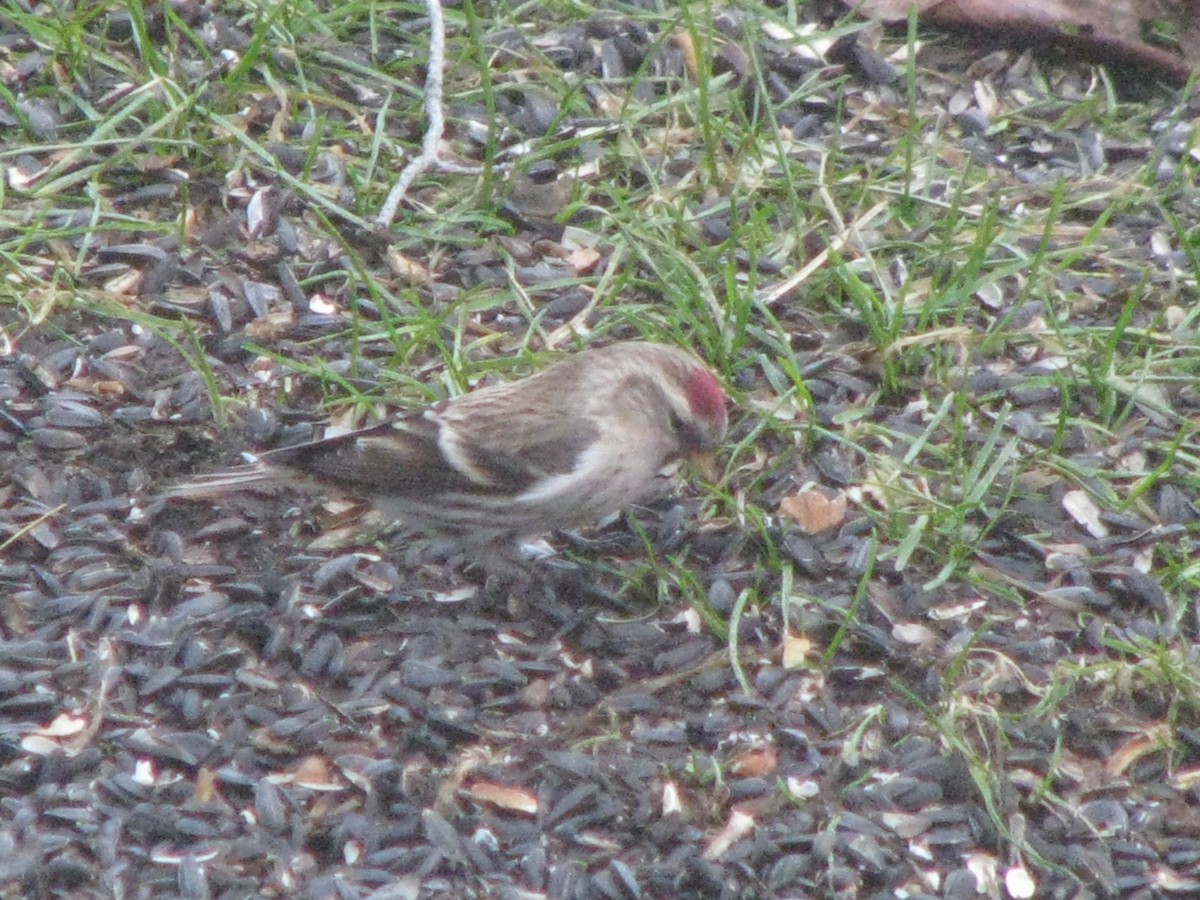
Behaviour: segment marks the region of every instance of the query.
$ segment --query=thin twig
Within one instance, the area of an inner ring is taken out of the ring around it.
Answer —
[[[440,143],[444,130],[443,79],[445,37],[445,24],[440,0],[426,0],[430,23],[430,34],[424,104],[427,123],[420,154],[409,161],[395,183],[375,220],[376,229],[387,230],[392,223],[408,188],[414,179],[437,164]]]

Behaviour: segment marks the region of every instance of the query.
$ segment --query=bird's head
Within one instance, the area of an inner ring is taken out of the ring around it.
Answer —
[[[660,384],[666,403],[666,423],[677,446],[677,456],[695,464],[706,477],[713,478],[714,454],[726,435],[728,400],[717,379],[701,361],[689,353],[672,350],[661,368],[663,378]]]

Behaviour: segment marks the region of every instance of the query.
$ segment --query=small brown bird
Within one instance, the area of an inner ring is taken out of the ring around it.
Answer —
[[[518,540],[557,529],[593,523],[664,490],[684,458],[706,455],[720,444],[727,428],[726,398],[715,376],[695,355],[672,346],[647,342],[625,342],[573,354],[542,372],[515,381],[486,387],[418,411],[405,412],[367,428],[263,453],[251,465],[199,477],[172,488],[168,497],[203,498],[232,492],[314,483],[370,500],[383,514],[418,530],[446,535],[491,557],[510,558]]]

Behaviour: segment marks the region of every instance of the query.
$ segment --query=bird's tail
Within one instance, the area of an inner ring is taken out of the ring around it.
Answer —
[[[252,458],[253,462],[235,468],[199,475],[180,482],[167,489],[161,496],[165,499],[201,499],[220,496],[241,491],[271,491],[283,487],[288,481],[286,472]]]

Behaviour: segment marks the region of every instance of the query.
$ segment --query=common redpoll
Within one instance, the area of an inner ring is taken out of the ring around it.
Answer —
[[[557,529],[593,523],[665,488],[682,460],[713,450],[725,436],[726,398],[711,371],[690,352],[658,343],[628,342],[579,352],[539,373],[519,380],[486,387],[419,411],[402,413],[374,426],[264,453],[249,465],[200,477],[175,487],[167,496],[199,498],[240,490],[267,489],[309,481],[372,501],[385,516],[398,519],[414,529],[448,535],[469,547],[500,550],[520,539]]]

